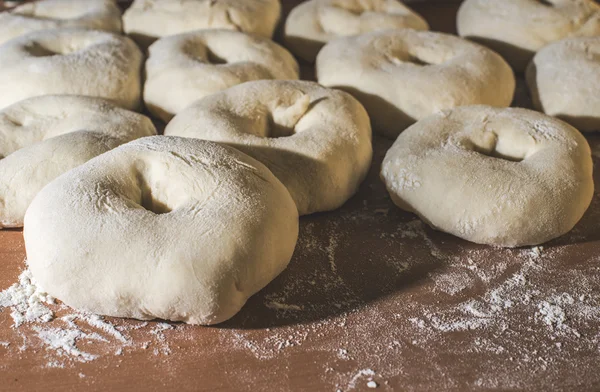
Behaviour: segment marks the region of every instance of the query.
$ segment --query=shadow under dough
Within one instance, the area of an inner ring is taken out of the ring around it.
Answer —
[[[431,255],[431,249],[423,244],[423,238],[404,237],[401,227],[419,222],[413,214],[400,210],[393,205],[379,176],[381,161],[393,141],[375,136],[374,141],[374,159],[368,175],[357,193],[338,210],[301,217],[299,240],[293,257],[287,269],[264,289],[252,297],[236,316],[216,327],[225,328],[255,329],[300,324],[323,320],[354,311],[382,298],[419,284],[435,270],[444,266],[444,261]],[[425,234],[434,231],[423,224],[418,224]],[[438,233],[438,237],[453,239],[448,235]],[[405,262],[413,259],[409,267]]]

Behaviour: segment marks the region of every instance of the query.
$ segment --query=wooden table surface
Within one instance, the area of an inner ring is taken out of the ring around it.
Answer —
[[[357,195],[339,210],[301,218],[300,238],[290,267],[248,303],[236,317],[219,326],[203,327],[107,318],[101,321],[59,305],[48,305],[54,314],[53,321],[26,323],[16,327],[8,307],[0,312],[0,391],[148,391],[181,390],[210,391],[347,391],[351,390],[416,391],[518,390],[537,391],[600,391],[600,267],[600,199],[597,193],[587,214],[572,232],[539,248],[503,249],[475,245],[430,229],[413,216],[394,207],[377,175],[382,158],[392,141],[374,137],[375,158],[370,174]],[[22,234],[19,230],[0,231],[0,290],[10,287],[25,268]],[[429,20],[433,30],[454,31],[455,4],[421,3],[413,6]],[[529,106],[526,90],[521,80],[514,105]],[[600,138],[589,136],[596,165],[600,156]],[[48,338],[48,332],[64,338],[59,343]],[[310,67],[305,67],[304,77],[311,77]],[[284,2],[286,13],[294,2]]]

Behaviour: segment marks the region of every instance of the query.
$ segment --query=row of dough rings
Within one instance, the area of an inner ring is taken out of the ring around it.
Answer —
[[[21,101],[0,111],[0,192],[0,227],[22,227],[25,212],[35,195],[47,184],[60,175],[117,146],[140,137],[155,135],[156,131],[152,123],[146,116],[117,107],[109,102],[98,98],[61,95],[36,97]]]
[[[534,105],[539,110],[547,114],[558,117],[574,126],[581,131],[600,131],[600,36],[596,37],[580,37],[562,40],[545,47],[536,54],[526,71],[526,80],[530,90]]]
[[[114,292],[121,293],[118,297],[119,301],[115,301],[115,296],[110,296],[107,302],[105,297],[101,294],[92,298],[83,296],[85,292],[71,283],[70,287],[67,281],[67,286],[55,285],[56,292],[61,292],[60,296],[65,298],[69,296],[75,301],[81,298],[86,304],[81,306],[85,309],[106,314],[114,315],[131,316],[142,318],[164,317],[176,320],[182,320],[193,323],[213,323],[221,321],[229,317],[237,311],[242,305],[246,299],[252,292],[251,290],[240,295],[235,295],[245,290],[239,288],[243,286],[244,279],[239,280],[239,269],[237,264],[229,269],[220,262],[215,262],[211,267],[203,267],[208,269],[208,274],[209,279],[204,285],[198,286],[195,280],[193,287],[198,289],[199,295],[190,297],[193,300],[183,303],[182,298],[190,299],[189,293],[186,289],[185,284],[188,280],[192,280],[191,275],[196,279],[195,269],[196,265],[192,262],[198,258],[191,258],[199,252],[196,252],[190,259],[190,264],[182,266],[179,262],[171,264],[174,268],[167,271],[170,275],[172,280],[174,276],[183,278],[182,290],[186,291],[182,295],[178,292],[174,295],[169,295],[172,293],[167,293],[166,298],[160,299],[152,300],[139,306],[146,298],[141,295],[148,291],[148,287],[143,285],[129,284],[131,282],[126,282],[122,285],[114,285]],[[182,206],[179,202],[181,202],[180,195],[190,193],[184,192],[174,194],[164,190],[168,188],[161,179],[170,178],[174,177],[169,173],[165,174],[161,173],[153,177],[161,168],[164,169],[164,166],[153,166],[148,169],[148,163],[142,160],[138,154],[133,153],[135,161],[133,164],[128,159],[128,154],[120,151],[114,153],[115,159],[120,162],[125,161],[124,167],[129,169],[133,166],[136,170],[133,170],[137,187],[124,187],[130,190],[134,189],[133,194],[137,197],[138,193],[134,190],[139,188],[139,194],[139,198],[123,197],[122,188],[118,186],[117,181],[107,180],[106,186],[99,190],[100,196],[95,200],[89,203],[99,209],[105,208],[108,216],[107,221],[111,222],[111,219],[119,220],[120,216],[114,212],[123,204],[119,204],[119,201],[124,202],[126,207],[131,207],[141,214],[148,217],[147,219],[153,223],[161,219],[156,216],[163,217],[169,215],[168,219],[174,216],[170,214],[165,214],[166,212],[183,213],[182,209],[178,208]],[[206,160],[200,159],[201,163],[194,160],[202,153],[193,154],[185,153],[185,147],[189,142],[182,142],[184,147],[178,146],[171,149],[170,147],[174,142],[169,141],[169,151],[162,150],[153,143],[149,150],[153,153],[164,152],[165,160],[176,159],[182,159],[185,165],[194,166],[190,161],[201,164],[198,168],[206,169],[207,165]],[[51,205],[60,203],[65,197],[60,192],[66,190],[59,186],[55,186],[58,196],[51,194],[47,197],[39,196],[44,200],[39,203],[43,206],[37,209],[33,208],[30,210],[33,217],[32,221],[36,223],[36,219],[41,219],[41,221],[54,221],[56,217],[52,213],[48,213],[48,206],[45,199],[49,198],[53,200]],[[28,247],[33,249],[32,254],[39,256],[47,253],[53,243],[38,239],[44,237],[44,233],[35,232],[31,235],[26,235],[28,239]],[[55,273],[71,274],[72,275],[78,271],[78,267],[77,263],[64,262],[61,265],[59,260],[70,255],[60,254],[53,261],[52,266],[60,265],[64,269]],[[82,255],[76,255],[75,259],[81,259],[80,256],[84,256],[83,261],[89,264],[98,263],[105,266],[108,262],[102,258],[98,261],[98,256],[105,255],[101,246],[99,253],[95,253]],[[227,252],[232,252],[237,255],[240,247],[238,242],[232,242],[233,245],[227,248],[224,252],[226,259],[230,260]],[[52,275],[55,271],[48,271],[48,267],[44,265],[45,261],[39,257],[36,259],[40,261],[39,273],[44,274]],[[91,281],[90,277],[94,276],[105,271],[92,271],[93,275],[88,275],[86,271],[82,276],[81,280]],[[255,282],[261,282],[261,279],[269,274],[265,273],[257,278],[249,280],[250,284],[256,284],[259,290],[261,284]],[[265,259],[272,260],[274,264],[280,264],[283,262],[288,263],[284,257],[274,257]],[[110,166],[104,160],[97,166],[90,165],[87,171],[96,172],[96,167]],[[265,247],[268,239],[263,238],[262,241],[252,242],[252,244],[258,248]],[[122,282],[125,280],[122,276],[126,276],[132,271],[118,271],[122,274],[116,278],[117,282]],[[163,287],[163,281],[155,275],[155,279],[150,281],[151,284],[156,283],[158,286]],[[220,162],[216,165],[220,168],[224,167],[229,168],[233,165],[229,162]],[[198,174],[196,170],[191,170],[186,173],[186,179]],[[148,260],[140,260],[139,264],[135,264],[132,269],[147,264]],[[204,178],[198,182],[200,188],[208,183]],[[201,315],[193,314],[191,309],[202,309]],[[69,238],[60,236],[59,240],[69,244]],[[107,224],[109,231],[116,226],[121,227],[119,224]],[[240,257],[239,264],[246,265],[248,260]],[[50,276],[50,284],[56,284],[57,278]],[[144,243],[144,239],[140,239],[142,249],[148,245]],[[105,178],[106,173],[100,173],[97,178]],[[215,281],[218,282],[217,287],[224,287],[223,289],[215,290]],[[266,278],[267,282],[277,273],[273,273]],[[264,265],[260,264],[257,269],[263,272]],[[211,199],[215,192],[210,192],[207,198]],[[148,270],[146,270],[142,267],[140,272],[148,274]],[[104,219],[99,219],[97,222],[101,223],[104,228]],[[206,145],[205,150],[211,150],[210,144]],[[194,302],[193,299],[200,297],[200,302]],[[33,230],[37,230],[37,224],[33,223]],[[243,194],[244,198],[248,196],[247,189]],[[584,172],[585,166],[584,164],[579,172]],[[245,252],[248,246],[240,246]],[[184,201],[183,205],[183,210],[188,206]],[[125,177],[117,176],[117,180],[121,180]],[[121,216],[125,216],[129,210],[126,210]],[[100,304],[96,310],[93,310],[96,304]],[[89,190],[81,193],[85,194],[90,194]],[[206,203],[201,202],[202,207],[206,207]],[[27,225],[26,234],[29,230],[30,224]],[[154,239],[158,235],[148,235]],[[209,274],[215,270],[218,271],[213,275]],[[229,195],[238,193],[229,191]],[[83,208],[87,213],[90,209],[88,208]],[[295,105],[291,105],[293,113]],[[69,177],[72,173],[68,173],[65,177]],[[128,185],[128,181],[124,181],[124,185]],[[211,279],[218,275],[219,279]],[[126,170],[127,174],[131,174],[131,171]],[[57,182],[63,181],[62,176]],[[214,242],[214,236],[209,239]],[[189,269],[195,273],[189,274]],[[108,278],[114,278],[110,273]],[[158,177],[159,181],[152,181]],[[154,273],[154,270],[150,270],[149,273]],[[77,200],[78,196],[71,199]],[[173,303],[180,306],[174,307]],[[118,174],[122,172],[115,170]],[[196,205],[193,200],[191,204]],[[297,227],[297,216],[296,218],[296,229]],[[279,255],[284,254],[283,250]],[[488,146],[484,142],[483,146]],[[73,235],[69,232],[69,237]],[[113,238],[117,235],[113,233]],[[94,207],[90,210],[95,211]],[[30,212],[27,213],[29,218]],[[302,107],[301,103],[298,107]],[[286,111],[286,107],[282,110]],[[112,267],[109,271],[113,271]],[[249,163],[245,162],[246,166]],[[220,181],[218,186],[221,186]],[[54,252],[53,256],[57,255]],[[253,221],[257,220],[255,217]],[[185,268],[190,266],[192,268]],[[223,269],[226,270],[224,274]],[[163,290],[161,294],[165,293]],[[98,172],[102,171],[98,169]],[[204,269],[202,272],[205,273]]]
[[[44,188],[33,201],[26,214],[24,235],[29,266],[38,284],[47,292],[72,307],[97,314],[142,319],[162,319],[197,324],[213,324],[221,322],[236,314],[249,297],[264,287],[287,266],[294,250],[299,230],[297,209],[287,190],[264,165],[237,150],[211,142],[186,138],[156,136],[137,140],[110,151],[63,175]]]
[[[42,0],[21,5],[0,14],[0,44],[19,36],[35,31],[59,28],[85,28],[120,33],[122,29],[144,48],[158,38],[201,29],[228,29],[254,34],[268,38],[272,36],[280,17],[281,7],[279,0],[135,0],[124,14],[122,22],[120,9],[114,0]]]
[[[367,1],[355,0],[309,0],[300,4],[291,11],[285,23],[284,37],[286,44],[295,55],[309,62],[314,62],[318,52],[327,42],[337,37],[344,36],[357,35],[376,30],[409,28],[417,30],[428,30],[429,26],[425,20],[404,4],[396,0],[371,0]]]
[[[517,72],[523,71],[535,53],[543,47],[552,42],[571,37],[582,36],[600,36],[600,5],[594,0],[501,0],[465,0],[460,7],[457,17],[457,28],[460,35],[488,46],[503,56]]]
[[[144,100],[150,112],[167,123],[173,116],[196,100],[227,88],[250,80],[269,79],[299,79],[299,66],[293,56],[285,49],[269,39],[229,30],[201,30],[194,32],[166,37],[155,42],[149,49],[149,57],[146,63],[146,80],[144,88]]]
[[[13,38],[35,31],[59,28],[81,28],[101,30],[118,33],[122,32],[121,14],[120,10],[113,0],[46,0],[19,5],[10,11],[0,12],[0,45]]]
[[[365,177],[370,166],[372,154],[370,121],[362,105],[351,96],[343,92],[325,88],[313,82],[301,81],[273,81],[265,80],[245,83],[199,100],[176,116],[166,127],[165,135],[182,136],[216,141],[233,147],[249,155],[266,165],[291,193],[301,215],[338,208],[354,194]]]
[[[394,203],[404,210],[414,212],[433,228],[447,232],[472,242],[509,247],[536,245],[553,239],[571,230],[590,205],[594,191],[591,152],[586,139],[574,128],[559,120],[531,110],[511,108],[500,109],[482,106],[470,106],[437,113],[421,120],[401,134],[387,153],[382,165],[381,175]]]
[[[108,99],[127,109],[138,109],[141,105],[141,70],[143,55],[135,43],[128,38],[120,35],[96,30],[72,29],[55,29],[30,33],[11,40],[0,46],[0,85],[2,89],[0,96],[0,109],[29,97],[53,94],[66,94],[94,96]]]
[[[143,47],[147,47],[158,38],[203,29],[226,29],[255,34],[267,38],[271,38],[280,17],[281,7],[279,0],[134,0],[133,4],[126,10],[123,16],[124,31]]]
[[[500,107],[510,106],[515,88],[515,77],[509,65],[496,53],[484,47],[452,35],[406,29],[378,31],[356,36],[340,38],[330,42],[319,53],[316,63],[316,72],[319,83],[325,86],[344,90],[354,95],[365,107],[371,117],[375,130],[389,137],[395,137],[414,122],[437,111],[465,105],[482,104]]]

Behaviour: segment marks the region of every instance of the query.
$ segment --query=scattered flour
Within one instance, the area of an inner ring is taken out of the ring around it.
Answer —
[[[297,251],[302,260],[316,260],[309,266],[293,270],[263,294],[265,307],[273,312],[269,319],[291,320],[282,326],[261,331],[241,330],[223,331],[224,346],[250,353],[258,360],[269,361],[307,351],[328,352],[331,360],[324,362],[322,380],[328,386],[333,380],[338,391],[379,387],[391,380],[410,391],[416,374],[429,386],[437,385],[439,390],[506,389],[527,389],[533,385],[549,388],[561,380],[563,370],[570,368],[580,352],[595,353],[600,345],[600,334],[582,334],[579,325],[600,325],[600,274],[564,267],[556,268],[556,260],[564,260],[570,246],[537,247],[517,249],[501,249],[468,244],[449,237],[455,244],[446,251],[445,239],[431,236],[432,230],[417,219],[396,224],[396,229],[374,229],[372,235],[383,248],[377,251],[385,255],[379,261],[390,265],[389,273],[370,285],[362,279],[352,280],[350,273],[363,274],[374,259],[360,260],[361,254],[345,254],[343,246],[353,234],[339,234],[333,224],[319,231],[310,223],[303,226]],[[454,375],[468,372],[459,361],[447,361],[450,356],[483,355],[477,377],[467,384],[459,384]],[[422,289],[407,298],[400,285],[388,292],[382,288],[399,277],[402,286],[410,282],[420,276]],[[346,222],[367,225],[377,219],[371,214],[353,212],[343,217]],[[376,307],[369,304],[362,293],[368,288],[369,293],[379,290],[390,298]],[[330,269],[329,234],[335,231],[338,246],[334,255],[335,270]],[[383,210],[377,203],[364,203],[367,209]],[[424,259],[429,267],[421,276],[418,272]],[[376,381],[370,372],[372,368],[378,369]],[[311,296],[305,294],[312,290],[319,294]],[[293,311],[285,305],[294,302]],[[411,280],[402,280],[402,276],[412,276]],[[371,238],[364,239],[366,249]]]
[[[23,344],[17,349],[21,352],[31,348],[35,350],[41,345],[47,356],[46,368],[64,368],[78,362],[89,362],[98,359],[102,354],[85,351],[79,348],[82,344],[99,343],[110,346],[113,355],[122,355],[124,348],[134,345],[131,338],[127,336],[119,328],[98,315],[76,312],[64,305],[59,304],[36,285],[29,270],[24,270],[19,277],[18,282],[0,293],[0,310],[9,309],[14,333],[21,337]],[[153,337],[157,344],[158,354],[168,354],[170,350],[166,341],[163,331],[176,328],[166,323],[159,323],[148,332],[148,336]],[[134,330],[146,327],[148,322],[138,322],[129,329]],[[0,342],[0,346],[9,349],[12,345],[8,342]]]
[[[90,354],[79,350],[76,346],[77,341],[88,337],[89,335],[77,329],[46,328],[34,327],[33,329],[37,332],[37,336],[46,344],[46,350],[56,350],[60,356],[67,355],[72,357],[79,361],[91,361],[97,358],[97,355]]]
[[[351,379],[348,384],[347,389],[352,389],[356,388],[357,381],[362,378],[367,377],[368,377],[369,381],[367,382],[372,382],[371,377],[375,376],[375,372],[371,369],[367,368],[366,369],[362,369],[357,372]]]
[[[0,292],[0,308],[10,308],[14,328],[19,327],[22,323],[43,322],[47,322],[52,320],[54,316],[53,312],[44,304],[54,304],[54,299],[42,291],[36,286],[31,274],[27,269],[19,277],[19,281],[6,290]]]

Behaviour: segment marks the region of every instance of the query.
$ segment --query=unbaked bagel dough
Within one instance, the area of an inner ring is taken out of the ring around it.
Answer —
[[[330,42],[322,49],[317,58],[316,67],[318,82],[325,86],[342,89],[354,95],[367,109],[376,131],[393,138],[417,120],[440,110],[466,105],[481,104],[502,107],[510,106],[515,88],[515,78],[509,65],[497,54],[486,48],[455,36],[439,33],[406,29],[375,32],[353,37],[339,38]]]
[[[531,110],[511,108],[500,109],[483,106],[471,106],[440,112],[421,120],[401,134],[388,152],[383,162],[381,174],[394,203],[404,210],[414,212],[433,228],[447,232],[472,242],[509,247],[541,244],[566,233],[578,222],[590,204],[594,191],[590,148],[584,137],[574,128],[559,120]]]
[[[143,59],[141,52],[134,42],[125,37],[107,32],[79,29],[55,29],[30,33],[9,41],[0,46],[0,109],[24,99],[36,96],[55,94],[69,94],[99,97],[108,99],[120,106],[129,109],[139,108],[141,101],[141,67]]]
[[[526,78],[535,107],[547,114],[563,119],[581,131],[600,131],[600,36],[596,37],[583,37],[567,39],[548,45],[537,53],[527,69]]]
[[[206,96],[247,81],[263,79],[299,79],[299,68],[297,62],[287,50],[267,38],[228,30],[203,30],[194,32],[162,38],[149,47],[149,57],[146,63],[146,80],[144,88],[144,99],[148,109],[156,116],[167,122],[176,114],[197,100]]]
[[[14,38],[34,31],[61,28],[82,28],[108,31],[117,33],[121,33],[121,12],[113,0],[44,0],[23,4],[5,12],[0,12],[0,44]]]
[[[119,145],[140,137],[154,135],[156,131],[151,121],[145,116],[117,107],[105,100],[87,97],[62,95],[63,96],[44,96],[27,99],[0,111],[0,227],[22,227],[25,212],[34,196],[48,183],[61,174]]]
[[[357,35],[377,30],[410,28],[418,30],[428,30],[429,26],[424,19],[398,0],[310,0],[301,3],[292,10],[286,20],[284,33],[286,45],[293,53],[307,61],[314,62],[318,52],[331,39],[341,36]]]
[[[286,267],[292,255],[298,235],[298,214],[290,194],[265,166],[235,149],[203,140],[158,136],[135,141],[112,150],[61,176],[44,188],[33,201],[26,214],[24,235],[29,267],[38,284],[50,294],[76,309],[104,315],[142,319],[156,318],[193,324],[215,324],[226,320],[239,311],[249,297],[265,286]]]
[[[257,81],[242,84],[198,101],[175,117],[165,129],[165,134],[210,140],[224,143],[244,152],[265,164],[289,190],[301,215],[338,208],[354,194],[367,173],[372,158],[371,130],[368,116],[362,105],[351,96],[343,92],[322,87],[316,83],[303,81]]]
[[[524,71],[535,52],[550,43],[564,38],[576,36],[593,36],[600,35],[600,6],[593,0],[465,0],[460,7],[457,17],[457,28],[460,35],[488,46],[503,56],[517,72]]]
[[[279,0],[134,0],[133,4],[126,10],[123,16],[124,29],[127,34],[132,36],[141,46],[146,47],[158,38],[203,29],[225,29],[257,34],[266,38],[271,38],[279,20],[281,8]]]

